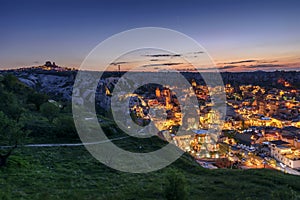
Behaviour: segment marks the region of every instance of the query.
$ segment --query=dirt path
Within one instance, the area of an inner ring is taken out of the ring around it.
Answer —
[[[125,139],[131,137],[129,136],[122,136],[124,137],[120,137],[106,140],[96,142],[86,143],[66,143],[50,144],[25,144],[21,146],[23,147],[72,147],[77,146],[92,145],[106,143],[113,141],[115,141]],[[0,148],[4,149],[5,148],[11,148],[14,146],[0,146]]]

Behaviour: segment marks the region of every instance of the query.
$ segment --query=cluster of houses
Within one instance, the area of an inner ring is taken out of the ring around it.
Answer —
[[[256,127],[251,127],[241,132],[242,133],[236,132],[231,139],[226,136],[220,137],[220,141],[227,143],[231,146],[239,148],[237,149],[247,149],[247,151],[254,151],[258,152],[261,157],[273,157],[278,161],[289,167],[296,169],[300,168],[300,129],[296,127],[291,126],[282,128],[270,127],[262,127],[260,126]]]

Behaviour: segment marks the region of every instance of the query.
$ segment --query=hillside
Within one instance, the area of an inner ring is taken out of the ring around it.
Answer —
[[[9,158],[6,166],[0,167],[0,199],[171,199],[176,196],[188,199],[300,199],[300,181],[299,177],[265,169],[261,170],[234,170],[226,169],[210,170],[201,168],[189,155],[185,154],[174,163],[164,169],[154,172],[143,174],[135,174],[119,172],[105,166],[91,156],[83,146],[71,147],[26,147],[21,145],[32,143],[56,143],[79,142],[73,126],[69,105],[61,106],[63,102],[50,103],[48,96],[38,93],[23,84],[12,76],[2,76],[0,81],[1,89],[1,111],[9,122],[17,124],[20,128],[17,133],[25,136],[16,137],[20,142],[18,147]],[[129,151],[140,152],[139,145],[143,146],[143,152],[152,151],[166,144],[156,137],[145,140],[130,138],[114,141],[115,144]],[[100,115],[101,121],[101,126],[107,131],[108,137],[113,138],[124,136],[122,132],[116,128],[113,122]],[[14,144],[14,138],[1,137],[1,145]],[[5,135],[9,129],[1,130],[1,136]],[[12,101],[3,101],[9,97]],[[56,110],[52,116],[50,110]],[[1,149],[2,153],[8,149]],[[11,115],[19,112],[17,116]]]
[[[183,186],[187,188],[187,199],[287,199],[299,199],[300,193],[300,181],[299,177],[268,170],[244,170],[246,171],[225,169],[211,170],[204,169],[197,165],[189,156],[185,155],[170,166],[158,171],[145,174],[137,174],[125,173],[113,170],[107,167],[96,160],[82,147],[60,147],[38,148],[26,148],[24,147],[17,150],[9,161],[7,166],[0,169],[0,199],[106,199],[167,199],[165,195],[169,176],[176,177],[183,176],[186,181]],[[182,187],[177,187],[175,185],[173,189],[182,190]],[[126,140],[122,141],[126,146]]]

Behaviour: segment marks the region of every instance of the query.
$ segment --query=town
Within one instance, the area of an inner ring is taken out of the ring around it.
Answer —
[[[190,81],[192,86],[190,93],[195,92],[199,102],[200,111],[198,120],[188,119],[187,122],[189,124],[184,135],[176,135],[178,129],[182,124],[182,115],[176,95],[172,90],[172,87],[166,87],[150,86],[146,89],[152,91],[152,95],[137,95],[131,96],[130,110],[132,118],[140,125],[144,125],[151,118],[160,131],[159,136],[169,142],[173,143],[186,152],[192,155],[200,165],[206,168],[239,168],[243,169],[258,168],[268,168],[282,171],[293,174],[299,175],[300,163],[300,122],[299,113],[300,109],[299,96],[299,90],[294,87],[287,81],[282,78],[277,80],[277,87],[265,87],[257,85],[239,85],[233,86],[230,84],[225,84],[226,100],[226,116],[224,120],[222,130],[218,137],[217,141],[214,142],[208,130],[210,125],[216,122],[220,117],[220,113],[213,109],[212,101],[210,100],[209,91],[214,90],[198,83],[194,80]],[[165,120],[155,119],[155,113],[149,113],[149,109],[155,112],[165,110]]]
[[[191,88],[177,88],[190,95],[196,95],[198,102],[198,119],[182,115],[180,101],[188,105],[187,96],[176,97],[174,86],[163,86],[155,84],[146,85],[140,88],[133,94],[126,94],[117,98],[130,98],[129,108],[120,104],[121,113],[130,112],[131,119],[126,117],[126,121],[133,121],[142,127],[153,121],[159,131],[157,135],[162,139],[174,144],[184,151],[192,155],[199,164],[206,168],[239,168],[243,169],[260,168],[268,168],[282,171],[288,173],[299,175],[300,163],[300,101],[298,85],[299,73],[277,71],[273,72],[263,72],[259,71],[250,73],[221,73],[225,85],[213,88],[206,86],[204,81],[194,73],[183,72],[184,76],[190,82]],[[41,86],[40,91],[49,94],[55,94],[56,100],[71,100],[72,86],[77,70],[61,68],[47,61],[44,66],[10,71],[18,77],[20,81],[33,88],[37,88],[36,84]],[[106,112],[109,110],[114,87],[125,72],[106,72],[99,81],[95,97],[97,106]],[[224,116],[215,109],[210,94],[215,93],[223,89],[226,95],[226,115]],[[209,130],[213,124],[222,124],[221,131],[217,134],[217,138],[213,138]],[[92,91],[78,91],[74,90],[73,94],[82,94],[86,98],[92,95]],[[188,124],[182,135],[177,134],[178,130],[184,124]],[[141,72],[146,76],[152,76],[151,72]],[[54,87],[53,82],[62,84]],[[78,98],[79,103],[83,103],[83,99]],[[164,120],[156,116],[163,116]]]

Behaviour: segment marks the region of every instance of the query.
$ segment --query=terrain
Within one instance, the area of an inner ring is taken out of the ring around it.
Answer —
[[[80,142],[73,124],[71,112],[70,103],[62,98],[58,98],[54,101],[48,101],[53,99],[53,93],[44,88],[55,88],[39,82],[50,79],[39,78],[35,86],[29,84],[15,72],[15,74],[7,73],[1,75],[0,84],[1,88],[0,101],[2,119],[0,127],[1,154],[6,152],[11,148],[6,146],[14,145],[17,141],[18,146],[9,157],[5,166],[0,167],[0,199],[300,199],[300,181],[299,177],[268,169],[248,170],[238,170],[226,169],[210,170],[200,167],[191,156],[185,154],[171,165],[158,171],[144,174],[134,174],[117,171],[110,168],[93,158],[83,146],[67,147],[26,147],[25,144],[42,143],[76,143]],[[163,146],[165,142],[156,137],[145,140],[129,137],[114,141],[117,146],[133,152],[143,152],[152,151]],[[119,138],[125,135],[115,125],[107,116],[99,115],[100,124],[110,138]],[[63,87],[58,84],[54,87]],[[13,127],[19,127],[16,131]],[[72,81],[70,79],[69,88]]]

